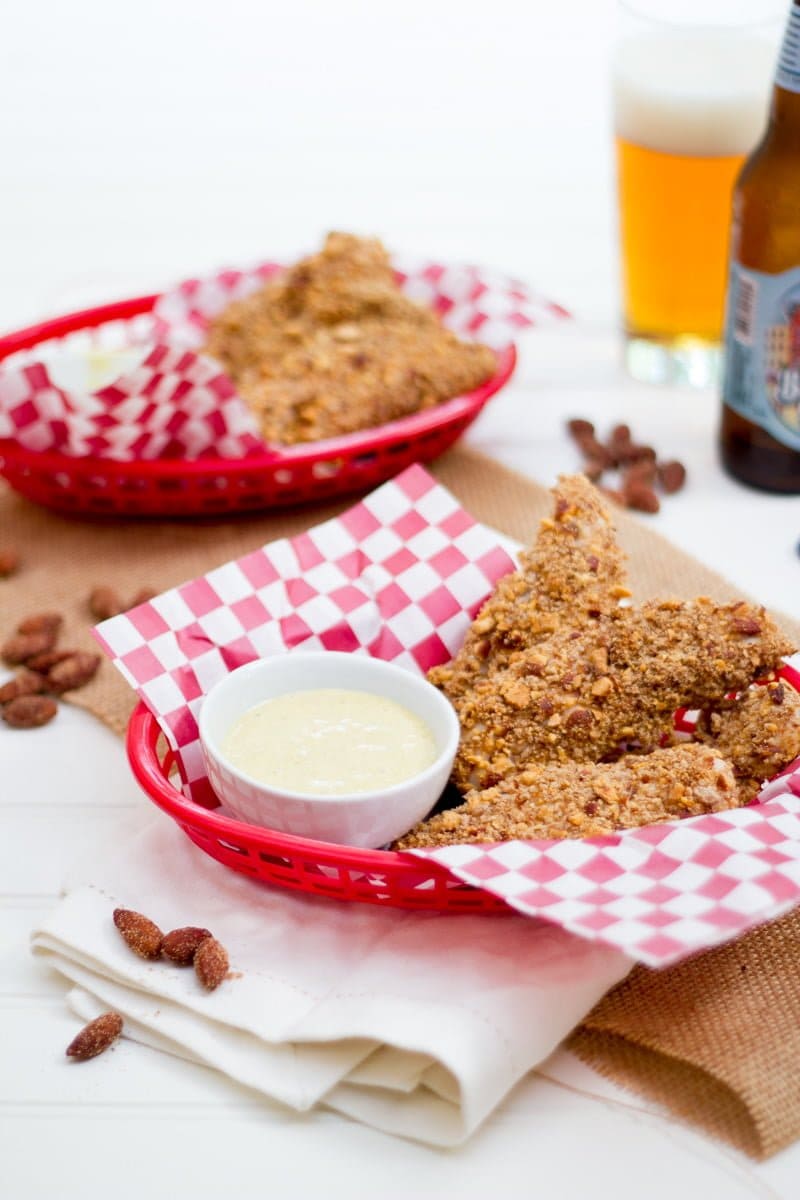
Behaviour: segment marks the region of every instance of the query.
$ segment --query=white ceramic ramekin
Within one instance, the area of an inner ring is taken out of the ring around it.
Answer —
[[[420,675],[367,655],[298,651],[250,663],[230,673],[210,690],[200,711],[199,730],[205,764],[213,789],[235,815],[251,823],[316,840],[373,848],[383,846],[402,835],[431,810],[447,782],[459,740],[459,722],[450,702]],[[431,766],[407,780],[381,790],[329,797],[288,791],[254,780],[228,762],[220,747],[231,726],[252,706],[282,694],[320,688],[353,689],[387,697],[411,710],[427,724],[435,740],[438,755]]]

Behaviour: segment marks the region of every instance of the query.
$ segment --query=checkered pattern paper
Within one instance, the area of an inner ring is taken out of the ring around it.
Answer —
[[[157,717],[172,746],[179,752],[186,792],[196,803],[218,805],[204,772],[196,720],[204,695],[226,672],[255,659],[292,650],[333,650],[368,654],[422,672],[452,656],[461,643],[470,620],[498,578],[512,568],[511,547],[500,544],[496,534],[475,522],[425,470],[415,465],[342,515],[291,539],[281,539],[97,626],[96,636],[117,667]]]
[[[450,266],[430,261],[394,256],[393,263],[400,289],[413,300],[429,306],[441,317],[443,324],[465,339],[479,340],[497,349],[506,347],[520,331],[568,316],[561,306],[536,293],[521,281],[499,272],[468,265]],[[267,262],[245,271],[228,270],[208,278],[188,280],[160,298],[155,310],[156,332],[159,337],[196,349],[202,345],[209,319],[224,309],[231,301],[245,297],[282,269],[278,264]]]
[[[546,918],[579,935],[617,947],[634,959],[651,966],[665,966],[699,950],[707,949],[782,914],[800,902],[800,766],[796,764],[793,771],[766,786],[758,803],[741,809],[664,823],[597,839],[530,842],[515,841],[496,845],[463,845],[413,853],[435,859],[461,880],[494,893],[523,914]]]
[[[413,467],[341,516],[294,538],[273,543],[100,625],[95,634],[124,676],[154,713],[179,757],[187,796],[209,808],[218,804],[204,771],[197,734],[197,717],[204,693],[225,673],[255,658],[292,651],[327,649],[371,654],[420,672],[450,658],[461,644],[469,623],[498,578],[513,567],[512,547],[473,520],[421,467]],[[741,809],[655,825],[597,839],[453,846],[412,852],[435,860],[461,881],[496,894],[521,913],[549,920],[583,937],[616,946],[638,961],[659,967],[748,930],[800,903],[800,762],[765,787],[757,804]],[[800,655],[784,670],[785,681],[800,690]]]
[[[100,390],[71,390],[55,384],[49,354],[86,352],[85,341],[71,335],[59,342],[48,343],[46,354],[39,349],[17,353],[0,365],[0,438],[12,438],[31,451],[53,450],[70,456],[96,456],[118,461],[201,458],[213,455],[236,460],[267,449],[260,437],[257,424],[232,383],[217,364],[199,354],[209,321],[232,301],[251,293],[282,268],[276,263],[262,263],[247,270],[224,270],[204,279],[187,280],[160,298],[148,322],[140,316],[127,323],[115,322],[115,347],[142,346],[142,362]],[[429,304],[456,333],[502,349],[521,331],[567,315],[561,307],[528,290],[520,281],[477,268],[397,261],[397,276],[401,289],[417,301]]]
[[[30,362],[0,370],[0,437],[11,437],[31,451],[53,450],[67,455],[100,457],[121,461],[175,458],[194,460],[210,454],[237,459],[265,449],[254,420],[229,379],[212,360],[188,350],[160,343],[142,352],[142,361],[110,384],[90,394],[76,395],[53,383],[51,366],[44,362]]]

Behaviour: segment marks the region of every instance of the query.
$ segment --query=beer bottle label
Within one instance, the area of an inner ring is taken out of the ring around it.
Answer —
[[[800,94],[800,7],[793,3],[791,9],[779,57],[776,78],[776,85],[785,90]]]
[[[778,274],[769,274],[745,268],[734,262],[731,267],[727,320],[723,398],[729,407],[764,430],[776,440],[793,449],[800,450],[800,266]]]

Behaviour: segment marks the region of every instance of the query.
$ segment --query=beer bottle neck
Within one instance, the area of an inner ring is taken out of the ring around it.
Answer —
[[[793,0],[790,11],[778,61],[770,117],[770,123],[774,130],[784,136],[790,136],[793,141],[800,142],[800,0]]]

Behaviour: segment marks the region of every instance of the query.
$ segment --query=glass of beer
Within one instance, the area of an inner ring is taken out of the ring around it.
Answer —
[[[632,376],[651,383],[672,382],[704,387],[717,382],[720,366],[732,193],[738,171],[764,131],[783,6],[767,0],[626,0],[621,5],[620,29],[613,62],[613,101],[617,156],[626,364]]]

